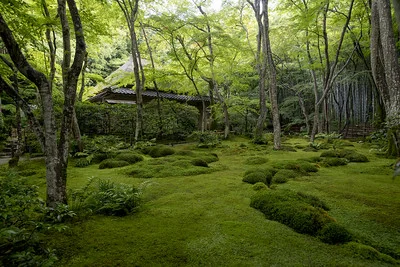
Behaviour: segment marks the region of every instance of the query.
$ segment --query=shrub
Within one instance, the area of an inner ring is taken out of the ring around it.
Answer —
[[[266,163],[268,160],[267,158],[261,157],[250,157],[246,159],[245,164],[250,165],[258,165]]]
[[[263,190],[268,188],[265,183],[261,182],[258,182],[253,185],[253,190],[258,191]]]
[[[350,232],[344,227],[336,223],[328,223],[322,228],[318,234],[318,236],[321,240],[322,241],[329,244],[341,244],[346,243],[352,241],[352,236]]]
[[[1,219],[0,228],[0,266],[51,266],[57,259],[53,251],[48,248],[44,247],[38,234],[39,229],[43,230],[52,228],[52,226],[43,222],[43,218],[46,210],[44,202],[38,198],[37,186],[28,184],[25,179],[21,179],[14,173],[8,173],[6,177],[0,179],[0,215]]]
[[[122,167],[125,166],[129,165],[129,163],[127,161],[111,159],[107,159],[103,161],[102,161],[99,166],[99,169],[112,168]]]
[[[78,168],[86,167],[90,165],[90,161],[86,158],[81,158],[77,159],[75,163],[75,167],[80,167]]]
[[[212,131],[204,131],[206,132],[195,131],[187,138],[190,140],[194,140],[192,141],[198,142],[198,147],[205,148],[213,147],[217,146],[220,142],[219,137],[217,133]]]
[[[336,221],[328,215],[326,211],[321,208],[313,206],[302,200],[302,198],[295,192],[288,190],[270,190],[266,191],[264,190],[256,193],[251,199],[250,206],[259,210],[264,213],[267,219],[274,220],[286,225],[298,232],[311,235],[316,235],[326,224]]]
[[[89,209],[96,213],[100,214],[118,216],[124,216],[136,210],[140,203],[140,192],[134,186],[130,185],[115,183],[108,180],[99,180],[94,188],[90,187],[93,180],[92,178],[83,189],[72,191],[71,196],[72,200],[75,204],[79,203],[85,209]]]
[[[326,167],[339,166],[343,166],[348,164],[348,160],[343,158],[327,158],[323,160],[321,164]]]
[[[140,161],[143,161],[143,157],[140,155],[133,153],[121,153],[115,157],[115,159],[125,161],[131,164],[133,164]]]
[[[94,153],[93,156],[92,162],[95,164],[101,163],[103,161],[108,158],[106,153]]]
[[[254,184],[258,182],[263,182],[261,183],[267,184],[267,175],[264,173],[266,172],[251,172],[243,177],[242,181],[245,182],[252,184]]]
[[[194,166],[207,167],[208,167],[208,165],[206,161],[200,158],[196,158],[191,161],[191,162]]]

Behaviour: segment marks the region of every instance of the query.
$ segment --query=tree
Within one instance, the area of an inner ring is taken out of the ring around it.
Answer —
[[[141,60],[141,57],[138,44],[138,40],[135,27],[135,23],[137,19],[139,7],[139,0],[116,0],[120,8],[124,15],[129,31],[132,51],[132,55],[134,70],[133,68],[134,73],[136,93],[136,99],[137,115],[135,133],[134,139],[137,141],[141,138],[143,125],[143,109],[142,92],[144,89],[145,77]]]
[[[67,203],[66,186],[69,142],[68,140],[72,125],[74,105],[76,97],[77,84],[86,51],[86,46],[81,22],[78,9],[74,0],[58,0],[58,15],[60,19],[62,31],[64,55],[63,70],[63,89],[64,95],[63,114],[59,134],[59,140],[57,137],[57,126],[56,124],[51,82],[45,74],[34,67],[28,61],[8,24],[0,12],[0,36],[10,56],[13,63],[20,73],[33,83],[35,84],[38,89],[40,97],[41,111],[43,119],[43,126],[39,121],[32,112],[29,106],[12,86],[0,74],[0,87],[9,95],[21,104],[21,108],[31,121],[35,132],[44,152],[46,167],[47,203],[48,207],[54,207],[59,203]],[[75,48],[73,61],[71,63],[71,40],[69,22],[67,15],[66,8],[68,3],[69,13],[72,20],[75,34]]]
[[[371,65],[374,79],[383,101],[386,115],[386,121],[389,133],[392,138],[389,143],[392,147],[389,147],[389,153],[400,156],[400,146],[399,142],[400,132],[400,113],[399,109],[400,105],[400,68],[397,55],[396,42],[394,37],[390,1],[388,0],[373,0],[371,8],[371,40],[370,44],[371,54]]]
[[[269,35],[268,0],[255,0],[254,3],[248,0],[248,2],[252,7],[254,11],[258,26],[257,49],[257,65],[259,70],[260,80],[259,84],[260,96],[260,116],[257,123],[256,132],[256,139],[259,138],[262,133],[262,129],[266,118],[265,93],[266,86],[268,85],[272,111],[272,115],[274,134],[274,149],[280,149],[281,143],[281,127],[280,123],[277,90],[277,76],[275,64],[272,55],[271,45]]]

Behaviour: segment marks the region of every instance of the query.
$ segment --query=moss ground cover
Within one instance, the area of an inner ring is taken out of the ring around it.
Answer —
[[[286,166],[289,161],[303,162],[311,157],[318,158],[322,151],[308,152],[299,149],[295,152],[275,151],[268,145],[254,145],[248,139],[239,138],[224,142],[216,149],[199,150],[193,145],[174,146],[175,154],[154,159],[149,157],[133,165],[115,169],[99,169],[96,164],[83,168],[75,168],[72,163],[68,171],[68,187],[72,189],[84,186],[88,178],[93,176],[144,188],[140,211],[125,217],[110,217],[97,215],[83,221],[69,225],[70,229],[66,232],[48,235],[46,242],[56,250],[60,260],[58,266],[210,266],[311,266],[390,266],[399,264],[400,254],[400,180],[391,180],[393,160],[376,157],[368,148],[356,143],[351,149],[368,156],[369,162],[351,162],[347,165],[333,168],[318,166],[318,172],[299,173],[295,169],[287,173],[287,183],[273,185],[277,188],[265,188],[255,191],[252,185],[242,181],[244,173],[251,167],[246,159],[260,157],[265,158],[259,167]],[[353,241],[343,245],[332,245],[324,243],[316,236],[304,235],[281,223],[268,219],[259,211],[250,207],[250,199],[261,190],[288,190],[319,199],[329,208],[329,214],[341,226],[346,228],[352,235]],[[37,184],[44,190],[43,162],[31,162],[21,169],[27,172],[32,164],[36,173],[28,177],[31,182]],[[192,165],[194,154],[209,157],[210,153],[217,153],[219,161],[208,163],[208,167]],[[128,175],[131,170],[138,167],[159,170],[150,178]],[[307,146],[307,139],[290,139],[286,141],[286,146]],[[187,176],[183,170],[197,168],[207,171]]]

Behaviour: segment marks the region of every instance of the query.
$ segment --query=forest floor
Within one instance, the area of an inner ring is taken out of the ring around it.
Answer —
[[[236,138],[230,141],[224,141],[219,147],[206,150],[217,154],[220,160],[209,165],[213,172],[190,176],[174,176],[155,178],[136,178],[126,175],[124,168],[100,170],[96,164],[83,168],[75,168],[71,163],[68,172],[68,189],[83,188],[90,176],[142,187],[143,203],[137,212],[124,217],[101,216],[97,215],[69,224],[69,231],[47,235],[47,241],[51,247],[55,248],[60,259],[58,266],[391,266],[400,264],[400,178],[392,180],[394,159],[379,157],[367,144],[353,143],[345,149],[353,149],[367,156],[371,162],[361,163],[350,163],[345,166],[327,168],[320,166],[318,172],[296,178],[272,187],[292,190],[313,195],[323,200],[330,208],[329,215],[346,228],[356,237],[355,242],[341,245],[325,244],[315,237],[298,233],[283,224],[266,219],[262,213],[249,206],[251,196],[255,194],[252,185],[242,182],[244,172],[253,167],[245,162],[252,157],[265,157],[268,161],[262,165],[268,166],[281,162],[320,156],[322,150],[308,153],[302,149],[308,146],[307,139],[297,138],[285,140],[285,146],[292,147],[295,151],[275,151],[269,146],[257,146],[243,138]],[[45,185],[44,170],[32,177],[32,182],[38,184],[44,194]],[[174,150],[198,150],[194,145],[177,145]]]

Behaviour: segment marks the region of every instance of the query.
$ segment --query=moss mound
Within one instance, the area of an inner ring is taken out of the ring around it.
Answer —
[[[342,244],[350,242],[353,238],[350,232],[344,227],[336,223],[329,223],[322,228],[318,234],[318,236],[321,240],[322,241],[329,244]]]
[[[109,159],[105,159],[107,160],[102,161],[99,166],[99,169],[114,168],[121,167],[129,165],[129,162],[121,160]]]
[[[114,158],[117,160],[127,161],[128,163],[133,164],[143,160],[144,159],[143,156],[139,155],[135,153],[122,153],[118,155]]]
[[[164,157],[167,156],[172,155],[176,152],[175,151],[173,148],[165,146],[153,146],[155,147],[151,147],[147,150],[143,152],[145,152],[149,155],[154,158]]]
[[[263,190],[256,193],[251,199],[250,206],[259,210],[264,213],[267,218],[268,219],[277,221],[290,227],[300,233],[316,236],[320,230],[321,230],[329,223],[336,222],[333,218],[329,216],[326,210],[312,205],[306,201],[299,195],[295,192],[288,190]]]
[[[268,189],[268,188],[265,183],[261,182],[258,182],[253,185],[253,190],[258,191]]]
[[[339,166],[343,166],[348,164],[348,160],[344,158],[325,158],[321,163],[322,166],[327,167]]]
[[[260,165],[265,163],[269,160],[267,158],[261,157],[250,157],[246,159],[245,164],[250,165]]]
[[[200,158],[196,158],[192,160],[191,163],[195,166],[204,167],[208,167],[208,163],[204,160]]]

